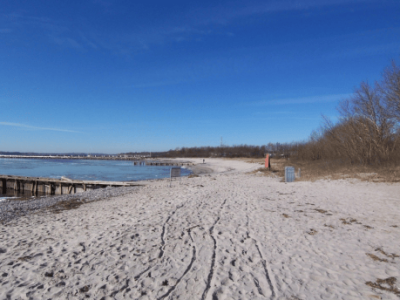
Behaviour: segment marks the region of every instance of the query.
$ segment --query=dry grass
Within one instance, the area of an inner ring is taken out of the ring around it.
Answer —
[[[349,225],[354,224],[352,223],[360,224],[362,224],[355,219],[353,218],[348,218],[346,219],[342,218],[340,219],[342,222],[342,224]]]
[[[191,174],[187,177],[190,178],[194,178],[199,177],[199,176],[195,174]]]
[[[335,227],[331,225],[324,224],[325,227],[328,227],[334,229]]]
[[[398,296],[400,296],[400,291],[395,285],[396,281],[397,281],[395,277],[388,277],[390,278],[382,279],[377,279],[376,282],[373,282],[369,281],[365,284],[375,289],[383,290],[389,292],[393,293]]]
[[[237,160],[242,161],[248,163],[256,163],[264,166],[265,164],[265,158],[252,158],[240,157],[236,157],[234,158],[224,158],[222,159],[229,160]]]
[[[275,164],[277,168],[279,165],[283,176],[285,166],[291,166],[295,167],[296,171],[300,168],[301,170],[301,178],[295,180],[306,181],[315,181],[321,179],[328,179],[335,180],[351,178],[355,178],[362,181],[375,182],[400,182],[400,166],[391,166],[381,167],[343,164],[339,162],[326,162],[321,161],[309,162],[293,161],[287,160],[285,163]]]
[[[33,257],[29,256],[22,256],[24,257],[19,257],[18,260],[23,261],[27,261],[31,259]]]
[[[382,259],[375,255],[370,253],[366,253],[367,257],[368,256],[375,261],[384,262],[388,262],[388,260],[383,258],[384,259]]]
[[[250,173],[252,174],[260,172],[265,176],[272,177],[284,177],[284,171],[286,166],[291,166],[295,167],[296,177],[298,173],[298,169],[301,169],[301,177],[296,179],[296,181],[314,181],[322,179],[336,180],[354,178],[362,181],[375,182],[400,182],[400,166],[392,166],[380,167],[344,164],[340,162],[316,161],[307,161],[307,162],[281,158],[271,158],[271,169],[262,167]],[[260,165],[264,165],[265,159],[234,158],[236,159],[250,163],[259,163]]]
[[[375,249],[375,251],[379,252],[387,257],[394,259],[400,257],[399,255],[393,253],[391,254],[386,253],[385,251],[380,248],[376,248],[378,249]]]

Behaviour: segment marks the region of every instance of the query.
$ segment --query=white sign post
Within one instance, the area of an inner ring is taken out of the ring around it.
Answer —
[[[170,186],[171,188],[172,179],[173,177],[177,178],[175,177],[181,177],[181,168],[179,167],[172,167],[170,171]]]

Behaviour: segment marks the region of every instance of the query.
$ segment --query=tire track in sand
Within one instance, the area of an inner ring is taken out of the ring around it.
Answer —
[[[264,259],[257,242],[258,241],[253,238],[252,239],[253,241],[260,257],[264,270],[266,278],[267,281],[271,290],[272,296],[271,294],[271,299],[274,299],[275,297],[275,292],[274,287],[271,280],[266,262],[266,260]]]
[[[186,269],[182,275],[170,289],[165,294],[158,298],[156,299],[159,300],[166,298],[172,292],[173,292],[185,275],[189,272],[192,267],[192,266],[196,259],[196,248],[194,245],[192,248],[192,257],[191,261]]]
[[[205,300],[209,291],[211,287],[211,281],[212,281],[215,269],[215,263],[216,253],[217,243],[215,238],[213,234],[214,228],[219,221],[221,212],[227,200],[226,198],[221,205],[221,206],[220,210],[218,214],[218,217],[214,223],[209,229],[209,233],[213,241],[213,252],[212,256],[211,263],[210,271],[208,275],[206,287],[204,291],[203,292],[201,300]]]
[[[248,237],[251,237],[252,240],[256,248],[261,260],[264,270],[265,276],[271,291],[271,299],[274,299],[275,297],[275,291],[271,278],[269,274],[270,273],[268,269],[266,261],[263,256],[259,247],[257,239],[256,239],[250,236],[250,222],[248,214],[246,214],[246,226],[248,230],[247,233]],[[260,288],[256,281],[255,283],[260,293]],[[246,200],[246,212],[247,210],[248,212],[247,207],[248,204]]]
[[[165,242],[164,238],[165,234],[165,228],[169,221],[171,217],[175,214],[177,210],[183,207],[184,206],[183,204],[181,205],[176,207],[176,209],[170,215],[164,223],[163,226],[161,236],[161,243],[159,257],[158,257],[159,259],[163,257],[164,253],[163,247],[165,246]]]
[[[191,261],[186,269],[182,275],[176,282],[165,294],[158,298],[156,299],[159,300],[163,299],[169,296],[176,288],[183,278],[191,269],[193,265],[193,264],[196,260],[196,251],[197,253],[196,247],[194,244],[192,247],[192,256]],[[188,234],[193,243],[194,243],[194,240],[191,234],[191,230],[198,226],[194,226],[193,228],[189,228],[188,230]],[[175,212],[167,219],[166,223],[168,222],[170,218],[176,211],[175,209]]]
[[[172,212],[164,223],[162,228],[161,239],[160,253],[159,254],[158,259],[160,259],[162,258],[164,254],[164,250],[163,249],[165,245],[165,239],[164,241],[165,231],[166,225],[167,225],[171,217],[176,213],[178,209],[182,208],[185,205],[183,204],[178,206],[177,206],[173,212]],[[139,280],[142,275],[146,273],[151,269],[157,265],[157,261],[156,263],[154,263],[143,271],[138,274],[139,275],[134,276],[134,280],[137,281]]]

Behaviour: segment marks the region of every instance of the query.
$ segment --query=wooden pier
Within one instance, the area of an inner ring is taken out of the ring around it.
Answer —
[[[33,195],[43,194],[50,195],[74,194],[101,188],[110,187],[141,186],[133,182],[122,182],[100,181],[73,180],[66,178],[58,179],[34,177],[13,176],[7,175],[0,175],[0,190],[2,194],[6,194],[7,188],[22,193],[30,193]]]

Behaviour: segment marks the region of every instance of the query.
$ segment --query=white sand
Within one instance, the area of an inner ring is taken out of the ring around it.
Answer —
[[[0,299],[85,299],[198,299],[400,299],[392,292],[372,288],[365,283],[393,277],[400,281],[400,257],[387,257],[394,253],[400,255],[400,184],[376,184],[354,181],[331,181],[283,183],[276,179],[245,173],[261,166],[228,160],[206,159],[206,165],[218,173],[174,182],[170,189],[168,180],[152,181],[135,193],[83,205],[77,209],[65,211],[59,214],[50,213],[26,216],[0,227]],[[388,261],[374,261],[367,253]],[[390,285],[380,284],[389,289]],[[400,288],[397,281],[394,287]]]

